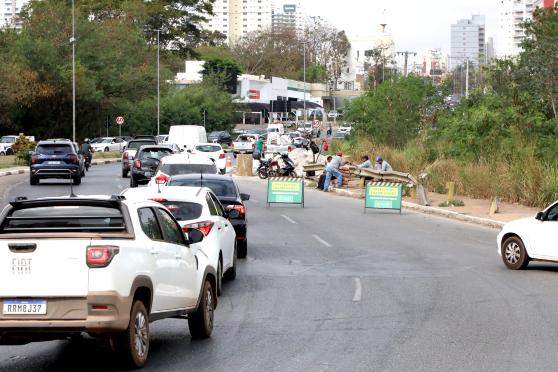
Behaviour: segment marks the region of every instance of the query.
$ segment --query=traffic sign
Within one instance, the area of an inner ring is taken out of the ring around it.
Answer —
[[[393,182],[386,182],[381,181],[377,182],[371,182],[367,184],[365,195],[365,213],[367,209],[391,209],[398,210],[401,214],[402,194],[402,187],[401,183]]]
[[[319,120],[314,120],[313,123],[314,128],[318,128],[320,127],[320,123]]]
[[[274,177],[268,179],[267,205],[274,204],[300,204],[304,209],[304,182],[302,178],[288,177]]]
[[[124,124],[125,120],[123,116],[121,115],[120,115],[116,117],[116,124],[120,126],[122,126]]]

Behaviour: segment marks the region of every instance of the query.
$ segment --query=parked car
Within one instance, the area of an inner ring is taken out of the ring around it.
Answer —
[[[336,131],[333,135],[332,138],[334,140],[344,140],[347,135],[347,133],[343,132]]]
[[[267,129],[265,128],[251,128],[247,130],[245,134],[256,134],[260,136],[264,136],[267,135]]]
[[[133,138],[133,139],[138,140],[157,140],[157,136],[151,135],[135,135]]]
[[[246,208],[244,201],[250,200],[250,195],[241,193],[233,178],[222,175],[208,175],[204,174],[201,178],[199,174],[191,174],[187,175],[178,175],[171,177],[166,185],[171,186],[207,187],[212,190],[226,210],[229,212],[234,210],[238,212],[238,216],[231,215],[230,219],[235,229],[237,242],[237,252],[238,258],[245,258],[247,254],[247,227]]]
[[[30,175],[30,185],[38,185],[41,179],[55,178],[60,179],[71,179],[74,185],[81,184],[82,175],[84,171],[84,163],[80,161],[80,157],[73,143],[68,140],[48,140],[39,142],[31,156]]]
[[[337,132],[348,134],[350,134],[352,130],[353,126],[353,124],[351,123],[343,123],[339,128]]]
[[[91,143],[92,149],[96,152],[122,151],[126,149],[127,143],[119,137],[105,137],[100,141],[95,143]]]
[[[226,131],[215,131],[213,132],[212,132],[207,135],[208,141],[209,142],[217,143],[221,144],[225,144],[229,146],[232,144],[232,138],[230,134]]]
[[[328,118],[333,119],[335,119],[342,116],[342,114],[336,110],[331,110],[328,114]]]
[[[497,238],[498,253],[502,258],[504,263],[509,269],[516,270],[526,268],[530,261],[545,261],[558,262],[558,249],[556,249],[556,243],[558,240],[558,201],[552,204],[543,211],[539,212],[536,216],[517,220],[505,224]]]
[[[122,176],[123,178],[127,177],[134,159],[134,157],[137,151],[141,146],[150,145],[155,145],[157,144],[156,140],[152,139],[141,139],[137,140],[131,140],[128,144],[127,149],[123,152],[122,157]]]
[[[155,174],[159,165],[164,157],[173,154],[173,150],[169,147],[164,145],[148,145],[138,148],[130,173],[130,187],[134,188],[140,185],[147,184]]]
[[[212,143],[201,144],[195,145],[194,149],[192,150],[192,154],[195,154],[206,157],[214,162],[218,169],[222,174],[226,174],[226,155],[222,148],[220,144]]]
[[[159,185],[167,183],[171,176],[187,174],[201,174],[205,175],[220,174],[214,161],[205,156],[202,156],[186,152],[167,156],[162,159],[155,175],[150,182],[150,185],[159,184]]]
[[[236,234],[228,218],[237,216],[238,212],[227,213],[211,190],[207,188],[166,186],[156,190],[152,188],[143,188],[129,189],[121,193],[129,200],[152,200],[163,204],[175,217],[184,232],[189,233],[193,228],[202,232],[204,236],[203,241],[192,245],[193,253],[197,255],[199,251],[208,257],[213,267],[217,268],[217,294],[221,294],[222,288],[221,283],[222,279],[229,279],[234,280],[236,276]]]
[[[28,200],[20,197],[6,207],[0,216],[0,262],[10,267],[0,271],[0,301],[3,305],[0,321],[0,344],[23,344],[31,342],[64,339],[86,332],[91,336],[109,340],[112,347],[131,368],[143,367],[148,357],[150,341],[150,322],[167,318],[187,318],[191,337],[206,338],[212,334],[214,314],[217,303],[216,291],[217,277],[216,270],[204,255],[195,255],[189,246],[203,241],[204,235],[198,230],[191,230],[186,235],[169,210],[159,203],[151,201],[129,201],[121,196],[111,197],[69,197]]]
[[[0,154],[1,156],[8,155],[12,155],[14,154],[12,148],[13,145],[16,141],[19,136],[15,135],[8,135],[0,137]],[[35,142],[35,137],[33,136],[26,136],[27,139],[31,142]]]
[[[167,143],[168,139],[168,135],[160,135],[156,137],[157,143],[162,144]]]

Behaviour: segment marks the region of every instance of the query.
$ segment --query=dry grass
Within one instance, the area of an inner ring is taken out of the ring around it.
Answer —
[[[16,161],[15,156],[11,155],[13,156],[0,156],[0,169],[3,169],[12,167],[21,166],[20,164],[16,164]]]
[[[111,159],[120,158],[122,157],[122,153],[118,151],[114,151],[112,152],[95,152],[93,155],[93,159]]]

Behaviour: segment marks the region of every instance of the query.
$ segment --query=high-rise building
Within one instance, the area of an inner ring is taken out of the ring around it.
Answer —
[[[19,19],[18,14],[27,3],[29,3],[29,0],[2,0],[0,3],[0,27],[10,27],[21,28],[21,22]]]
[[[299,0],[275,0],[273,5],[272,16],[272,29],[275,31],[280,31],[291,30],[299,32],[304,31],[306,23],[305,20],[306,16],[302,6],[302,2]]]
[[[521,43],[525,36],[522,24],[527,20],[532,19],[533,13],[537,8],[554,6],[557,0],[500,0],[500,15],[498,33],[498,56],[516,56],[521,50]]]
[[[467,62],[477,65],[485,62],[485,51],[486,47],[485,42],[486,36],[485,21],[485,17],[481,15],[473,15],[471,19],[466,19],[458,20],[457,23],[451,25],[451,44],[450,67],[452,69]]]
[[[217,31],[222,33],[227,36],[227,43],[233,43],[240,38],[250,32],[258,30],[267,29],[271,27],[271,12],[272,14],[271,0],[215,0],[213,7],[214,16],[206,23],[205,28],[211,31]]]

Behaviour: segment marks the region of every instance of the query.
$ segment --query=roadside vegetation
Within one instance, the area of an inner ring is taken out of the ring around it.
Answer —
[[[556,110],[558,102],[558,60],[549,57],[558,54],[558,7],[553,10],[537,10],[533,21],[525,23],[526,38],[523,44],[524,52],[515,60],[501,60],[483,68],[484,82],[456,107],[450,110],[442,99],[452,91],[452,81],[446,81],[436,89],[430,81],[412,75],[406,78],[394,76],[375,88],[371,87],[366,95],[352,102],[346,112],[346,120],[357,123],[355,130],[346,141],[334,143],[332,150],[340,149],[356,158],[364,154],[374,156],[381,155],[390,162],[394,169],[420,175],[427,172],[426,185],[434,192],[444,192],[446,182],[455,181],[458,194],[478,198],[498,198],[531,206],[543,207],[558,198],[558,120]]]

